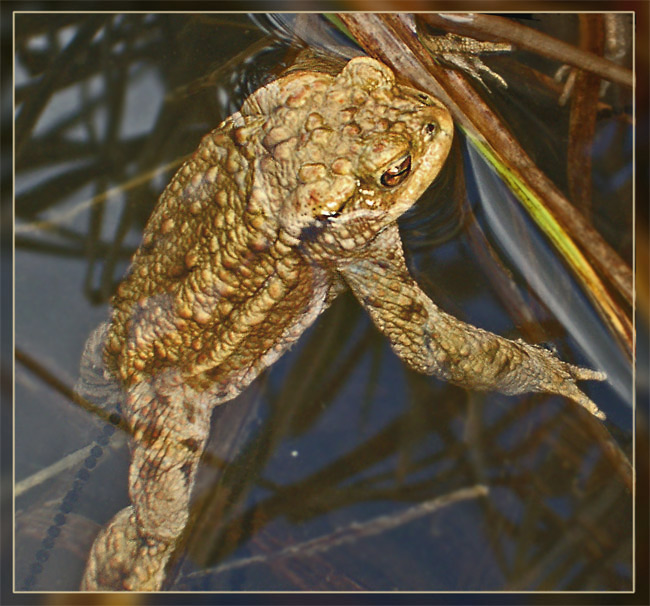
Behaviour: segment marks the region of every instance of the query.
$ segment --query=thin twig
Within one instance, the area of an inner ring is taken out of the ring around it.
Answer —
[[[441,509],[464,500],[475,499],[487,496],[489,491],[487,486],[481,484],[458,490],[425,502],[420,503],[395,514],[381,515],[362,523],[354,522],[343,528],[336,529],[330,534],[289,546],[275,553],[257,555],[236,560],[211,569],[189,574],[186,578],[193,578],[219,574],[223,572],[256,564],[266,563],[285,558],[309,557],[317,553],[321,553],[344,544],[353,542],[388,531],[422,517],[433,514]]]
[[[126,422],[122,418],[119,422],[115,423],[112,415],[112,411],[108,411],[76,393],[72,388],[67,385],[33,358],[16,347],[14,355],[16,362],[20,362],[46,384],[57,392],[106,423],[114,424],[117,428],[128,433],[132,433]]]
[[[37,89],[24,104],[16,119],[15,128],[15,157],[19,157],[24,145],[31,137],[33,128],[50,98],[52,92],[56,88],[52,85],[79,55],[81,50],[88,45],[96,33],[106,22],[106,14],[96,14],[89,17],[87,21],[80,26],[75,36],[62,53],[53,61],[40,81]]]
[[[117,198],[117,196],[125,192],[141,185],[161,174],[167,173],[169,171],[178,168],[190,155],[186,155],[154,169],[138,175],[132,178],[86,200],[80,202],[70,209],[60,213],[56,213],[53,217],[47,220],[35,221],[20,225],[16,225],[14,229],[16,234],[23,234],[33,232],[39,232],[45,230],[54,230],[88,208],[101,203],[110,198]]]
[[[50,479],[69,469],[79,465],[88,457],[96,444],[92,443],[63,457],[54,463],[15,483],[14,488],[14,497],[19,497],[31,489],[38,486]]]
[[[631,88],[634,84],[634,76],[633,72],[607,59],[525,26],[514,20],[492,15],[473,13],[461,14],[446,13],[442,14],[424,14],[420,16],[430,24],[436,27],[459,34],[481,39],[486,36],[511,43],[521,49],[525,49],[561,62],[595,74],[609,81]]]

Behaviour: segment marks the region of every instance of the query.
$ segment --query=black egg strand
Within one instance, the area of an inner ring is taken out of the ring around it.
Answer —
[[[72,486],[68,491],[59,506],[58,511],[55,515],[52,523],[47,530],[39,548],[35,555],[27,576],[24,580],[21,590],[26,591],[32,590],[49,557],[63,526],[66,524],[67,515],[73,511],[75,504],[78,500],[84,487],[91,475],[91,470],[95,468],[117,426],[122,424],[122,416],[116,411],[109,416],[109,423],[105,424],[99,434],[94,440],[94,445],[91,449],[89,456],[85,459],[83,465],[77,472]]]

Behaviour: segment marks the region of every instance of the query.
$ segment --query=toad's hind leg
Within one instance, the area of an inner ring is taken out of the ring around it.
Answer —
[[[199,462],[209,433],[211,407],[203,404],[200,395],[180,383],[172,388],[154,389],[152,384],[143,382],[135,386],[127,395],[125,415],[133,431],[133,437],[129,478],[129,493],[133,505],[120,511],[100,533],[93,544],[82,583],[81,590],[112,590],[155,591],[161,588],[165,578],[166,568],[176,544],[188,521],[190,496]]]

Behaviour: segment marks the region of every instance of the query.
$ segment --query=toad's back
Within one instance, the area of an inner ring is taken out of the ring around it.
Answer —
[[[328,249],[337,244],[331,221],[342,213],[371,211],[382,220],[388,214],[380,200],[392,201],[392,188],[379,182],[383,174],[408,155],[410,173],[420,170],[427,185],[438,171],[449,147],[451,122],[436,135],[422,131],[423,124],[437,124],[448,113],[428,97],[404,87],[395,87],[392,75],[385,67],[367,58],[354,60],[337,78],[321,72],[295,72],[256,92],[236,114],[207,136],[167,187],[145,229],[142,244],[113,301],[114,311],[108,347],[110,369],[128,386],[175,367],[189,385],[203,389],[210,388],[218,399],[231,397],[304,330],[338,291],[335,251],[318,249],[316,233],[327,234]],[[343,253],[373,236],[387,222],[375,220],[377,226],[366,224],[345,234]],[[425,163],[409,149],[414,146],[424,156],[424,139],[443,142],[439,157]],[[420,193],[412,192],[407,201],[409,207]]]

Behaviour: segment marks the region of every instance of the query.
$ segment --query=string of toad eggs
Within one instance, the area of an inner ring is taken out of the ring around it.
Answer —
[[[33,589],[39,576],[42,572],[46,563],[67,520],[67,515],[73,511],[84,487],[91,475],[91,470],[95,468],[97,463],[115,430],[124,424],[120,412],[116,411],[109,415],[109,423],[105,424],[99,434],[93,441],[93,445],[88,456],[84,461],[83,465],[77,472],[73,483],[60,504],[51,524],[48,528],[26,576],[20,590],[27,591]]]

